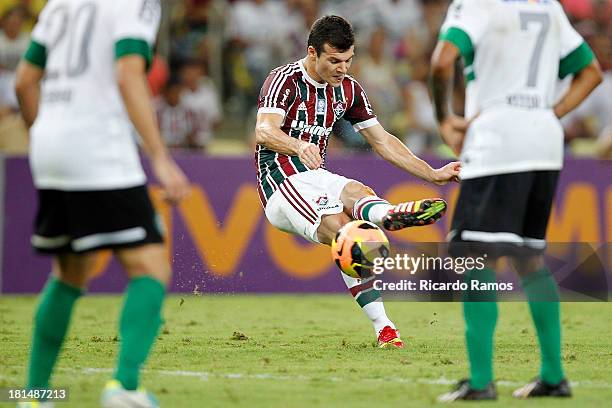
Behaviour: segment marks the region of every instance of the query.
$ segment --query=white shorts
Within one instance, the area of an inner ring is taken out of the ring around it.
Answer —
[[[323,215],[337,214],[343,212],[344,208],[340,198],[341,194],[346,184],[354,180],[335,174],[323,169],[318,169],[292,175],[286,179],[272,195],[268,201],[265,210],[266,217],[272,225],[283,231],[299,235],[312,242],[319,243],[317,232]]]

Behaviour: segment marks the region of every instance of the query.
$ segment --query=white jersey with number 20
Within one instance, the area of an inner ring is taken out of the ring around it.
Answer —
[[[144,184],[146,179],[140,163],[134,130],[128,117],[117,85],[115,63],[121,52],[149,55],[157,33],[160,17],[160,0],[52,0],[47,3],[32,33],[32,40],[44,56],[32,61],[40,60],[46,73],[41,86],[39,113],[31,131],[30,161],[36,187],[43,189],[79,190],[97,190],[126,188]]]

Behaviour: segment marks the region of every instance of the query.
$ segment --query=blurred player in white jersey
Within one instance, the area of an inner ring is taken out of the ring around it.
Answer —
[[[345,118],[370,144],[375,152],[387,161],[423,180],[442,185],[456,179],[460,163],[454,162],[436,170],[417,157],[400,141],[380,125],[360,84],[347,73],[354,54],[354,35],[350,23],[339,16],[327,16],[315,21],[308,37],[307,56],[303,59],[274,69],[267,78],[260,93],[256,130],[257,149],[255,157],[260,198],[268,220],[277,228],[303,237],[309,241],[329,245],[343,225],[354,219],[370,221],[391,231],[413,226],[430,224],[440,219],[446,209],[444,200],[434,198],[392,205],[362,183],[325,170],[325,156],[327,144],[333,125],[339,118]],[[387,316],[378,290],[373,288],[374,276],[358,279],[342,274],[349,291],[372,322],[380,347],[403,347],[399,332]]]
[[[83,293],[91,277],[98,249],[111,248],[129,278],[119,329],[121,342],[116,372],[102,394],[102,406],[107,407],[153,407],[158,405],[154,397],[139,388],[139,372],[156,338],[161,321],[161,307],[172,272],[163,246],[163,234],[160,222],[147,193],[145,175],[141,166],[133,130],[139,134],[156,176],[171,203],[179,201],[188,192],[188,181],[168,153],[159,133],[146,82],[146,69],[151,61],[151,49],[156,37],[161,13],[159,0],[55,0],[47,3],[33,31],[30,46],[18,68],[16,90],[23,116],[31,132],[30,164],[39,199],[39,207],[31,243],[37,251],[53,255],[53,271],[42,293],[35,318],[27,387],[31,389],[49,389],[49,381],[68,328],[74,303]],[[37,401],[23,406],[37,406]]]
[[[518,398],[549,396],[566,397],[572,395],[561,365],[561,334],[558,286],[544,262],[545,234],[563,158],[563,132],[559,119],[579,105],[601,81],[601,71],[589,47],[572,27],[558,2],[551,0],[455,0],[449,8],[432,61],[432,90],[437,117],[443,139],[462,160],[460,193],[449,236],[451,253],[488,254],[490,262],[484,270],[472,270],[466,277],[481,282],[495,282],[495,258],[504,255],[511,256],[514,267],[520,275],[540,344],[541,368],[539,377],[513,393]],[[460,381],[456,390],[441,397],[441,401],[496,399],[492,365],[494,331],[497,319],[496,295],[494,291],[467,290],[463,299],[470,378]],[[466,84],[465,118],[455,116],[449,109],[451,92],[449,82],[454,74],[454,63],[459,56],[463,56]],[[554,98],[557,80],[573,74],[572,85],[559,101]]]

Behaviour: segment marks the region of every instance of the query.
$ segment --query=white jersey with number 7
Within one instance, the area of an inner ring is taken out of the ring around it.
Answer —
[[[593,61],[593,52],[571,25],[558,2],[554,0],[456,0],[451,4],[439,37],[456,45],[464,60],[464,75],[467,82],[465,116],[471,118],[476,117],[466,138],[461,158],[464,163],[462,178],[468,178],[530,170],[558,170],[562,167],[563,147],[562,129],[552,111],[555,101],[558,79],[578,72]]]

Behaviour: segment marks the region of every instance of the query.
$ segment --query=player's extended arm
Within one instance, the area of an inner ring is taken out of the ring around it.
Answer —
[[[255,129],[255,135],[256,143],[278,153],[294,156],[298,156],[302,163],[310,169],[316,169],[321,166],[322,160],[318,146],[287,135],[281,129],[283,119],[282,115],[274,113],[260,113],[257,117],[257,121]]]
[[[599,64],[596,59],[594,60],[582,70],[575,75],[568,90],[554,107],[554,113],[559,119],[576,108],[581,102],[585,100],[592,91],[602,82],[603,78],[602,72]]]
[[[396,137],[389,133],[379,124],[360,130],[361,135],[366,139],[376,153],[386,160],[394,165],[423,180],[441,185],[449,182],[458,180],[460,166],[460,162],[452,162],[439,169],[434,169],[427,163],[418,157]]]
[[[445,143],[452,149],[455,154],[459,155],[462,147],[464,138],[470,123],[463,118],[455,115],[450,110],[452,94],[452,82],[455,72],[455,62],[459,57],[460,53],[458,48],[453,44],[447,41],[439,41],[432,56],[431,65],[431,78],[430,85],[434,108],[441,135]]]
[[[145,60],[141,55],[127,55],[117,60],[116,69],[117,83],[129,117],[132,123],[142,139],[145,152],[150,157],[155,175],[165,190],[167,200],[175,203],[187,195],[189,187],[187,179],[171,157],[160,134],[155,115],[148,86],[146,81]]]
[[[40,96],[40,82],[44,74],[44,70],[39,67],[25,60],[21,60],[17,69],[15,83],[15,90],[22,116],[28,128],[32,126],[37,116]]]
[[[152,158],[159,156],[164,156],[168,154],[165,144],[160,134],[150,93],[146,80],[145,61],[140,55],[127,55],[117,60],[116,67],[117,83],[129,117],[139,135],[143,142],[143,147],[146,153]]]

